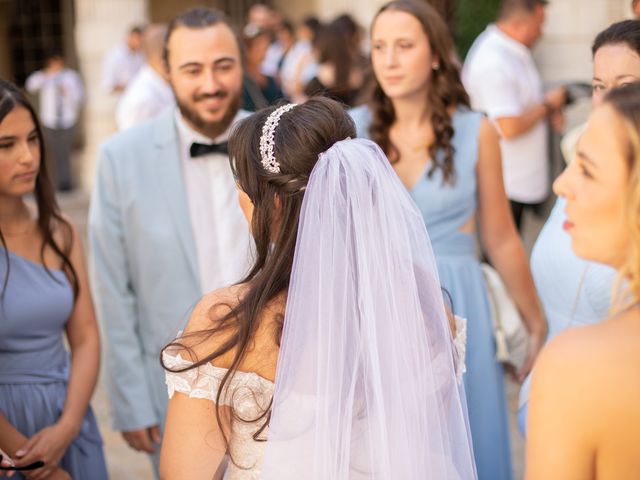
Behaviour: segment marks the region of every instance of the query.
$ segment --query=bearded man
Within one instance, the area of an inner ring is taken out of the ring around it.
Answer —
[[[239,43],[227,19],[220,12],[206,8],[195,8],[182,13],[170,22],[164,46],[164,63],[177,104],[151,120],[119,133],[106,141],[100,149],[96,180],[89,213],[90,267],[93,294],[99,318],[106,334],[107,381],[113,416],[113,426],[133,449],[149,453],[157,475],[158,455],[167,402],[167,394],[159,358],[161,348],[176,335],[189,316],[190,310],[203,294],[240,280],[249,266],[250,234],[238,204],[235,183],[228,159],[226,141],[231,125],[248,114],[239,110],[243,75]]]

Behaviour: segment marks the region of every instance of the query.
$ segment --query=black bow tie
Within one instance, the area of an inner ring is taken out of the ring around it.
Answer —
[[[223,142],[218,144],[204,144],[195,142],[190,145],[190,156],[193,158],[215,153],[220,153],[228,156],[228,146],[227,142]]]

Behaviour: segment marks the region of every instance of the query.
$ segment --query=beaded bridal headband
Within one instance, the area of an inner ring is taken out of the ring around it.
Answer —
[[[280,164],[275,160],[274,147],[275,145],[274,136],[276,128],[283,114],[293,109],[297,104],[290,103],[282,106],[273,111],[268,117],[262,128],[262,134],[260,138],[260,146],[261,162],[264,169],[269,172],[277,174],[280,173]]]

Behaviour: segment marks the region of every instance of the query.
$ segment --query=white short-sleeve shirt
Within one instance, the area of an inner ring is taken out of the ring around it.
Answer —
[[[174,104],[174,96],[170,86],[150,65],[145,64],[138,72],[127,86],[119,100],[116,110],[116,123],[119,130],[124,130],[154,117],[169,106]]]
[[[102,88],[110,94],[117,86],[126,87],[145,62],[144,56],[141,51],[131,51],[125,42],[120,42],[111,49],[104,58],[102,69]]]
[[[82,101],[84,97],[84,89],[79,74],[74,70],[66,68],[61,71],[54,73],[49,73],[43,70],[34,72],[27,78],[25,87],[29,92],[39,93],[40,107],[40,118],[44,126],[51,129],[67,129],[73,127],[78,121]]]
[[[468,54],[463,67],[462,80],[471,100],[472,108],[486,113],[490,119],[519,116],[527,109],[544,101],[543,85],[529,48],[506,35],[496,25],[489,25],[486,29],[475,41]],[[512,200],[524,203],[538,203],[545,199],[549,192],[548,136],[546,121],[541,121],[526,132],[512,139],[501,139],[501,148],[504,179],[507,196]]]

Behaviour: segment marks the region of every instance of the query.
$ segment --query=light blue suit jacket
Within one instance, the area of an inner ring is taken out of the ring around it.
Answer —
[[[101,146],[97,168],[97,175],[89,212],[90,270],[92,289],[98,317],[107,337],[106,348],[107,380],[113,415],[113,425],[116,430],[133,430],[163,423],[166,411],[167,393],[159,357],[161,348],[174,338],[187,321],[191,310],[202,295],[197,264],[196,254],[180,160],[179,143],[173,108],[170,108],[154,119],[115,135]]]

